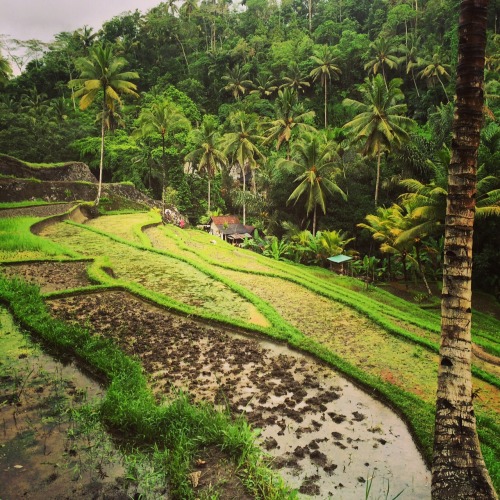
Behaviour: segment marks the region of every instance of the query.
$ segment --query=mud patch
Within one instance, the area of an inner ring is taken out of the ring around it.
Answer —
[[[38,285],[43,293],[87,286],[92,284],[87,275],[86,269],[90,264],[90,262],[56,262],[47,261],[25,264],[15,264],[3,265],[1,269],[7,277],[11,278],[15,277],[19,277],[30,283]]]

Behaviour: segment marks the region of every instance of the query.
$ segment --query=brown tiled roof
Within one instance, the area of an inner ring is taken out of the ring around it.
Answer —
[[[239,224],[240,222],[238,217],[233,215],[231,216],[214,216],[211,218],[212,222],[218,226],[220,225],[229,224]]]

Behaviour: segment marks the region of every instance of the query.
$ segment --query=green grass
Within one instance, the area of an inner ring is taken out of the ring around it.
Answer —
[[[21,217],[17,218],[0,218],[0,261],[7,261],[30,260],[51,257],[57,258],[72,257],[78,257],[78,252],[67,249],[51,241],[31,233],[30,228],[33,224],[41,220],[40,218],[28,217]]]
[[[25,207],[40,206],[46,205],[59,204],[60,202],[55,203],[51,202],[47,202],[43,200],[37,200],[31,201],[25,200],[27,201],[13,202],[1,202],[0,204],[0,208],[3,209],[21,208]]]
[[[46,163],[35,163],[24,161],[14,157],[4,154],[0,153],[0,158],[3,158],[15,160],[20,162],[29,167],[34,168],[44,168],[59,167],[64,166],[71,162]]]

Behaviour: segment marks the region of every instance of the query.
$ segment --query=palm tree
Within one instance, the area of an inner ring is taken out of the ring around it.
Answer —
[[[114,56],[112,46],[103,46],[98,44],[91,47],[89,58],[79,58],[75,64],[80,73],[80,77],[69,82],[70,88],[78,88],[75,97],[81,97],[79,109],[86,110],[102,90],[103,96],[101,122],[101,147],[98,190],[95,205],[99,204],[102,186],[102,177],[104,158],[104,142],[106,126],[105,117],[108,109],[112,108],[114,100],[121,104],[120,93],[140,97],[136,92],[137,86],[128,80],[140,78],[136,72],[120,72],[128,62],[123,58]]]
[[[305,90],[306,87],[310,87],[310,83],[303,74],[296,62],[292,62],[289,67],[287,75],[283,79],[284,82],[281,87],[284,88],[288,88],[294,90],[298,93]]]
[[[179,10],[180,13],[184,15],[184,14],[187,15],[188,19],[190,19],[192,13],[198,9],[198,4],[197,0],[185,0],[181,6]]]
[[[387,80],[385,70],[385,66],[389,69],[393,69],[397,68],[401,61],[401,59],[398,55],[402,50],[400,46],[396,46],[394,39],[384,37],[380,37],[370,43],[370,48],[372,51],[372,58],[365,64],[364,68],[375,75],[382,71],[383,78],[387,87]]]
[[[344,125],[352,135],[354,141],[364,141],[362,152],[367,157],[377,157],[377,168],[375,192],[375,206],[377,206],[380,181],[380,163],[382,151],[390,152],[394,145],[400,145],[409,138],[408,131],[414,124],[413,120],[402,115],[406,112],[406,105],[399,102],[405,98],[400,88],[402,84],[402,79],[392,79],[387,86],[380,74],[371,79],[365,79],[365,83],[359,89],[363,96],[363,102],[351,99],[344,99],[343,105],[351,108],[358,113],[354,119]]]
[[[418,46],[421,45],[421,41],[420,37],[413,35],[409,37],[409,44],[405,47],[406,65],[406,74],[411,74],[412,79],[418,98],[420,95],[415,76],[415,68],[418,66],[419,60],[417,55],[418,51]]]
[[[8,81],[12,75],[12,69],[7,59],[0,52],[0,86],[5,85]]]
[[[278,90],[275,79],[273,79],[271,75],[261,74],[255,80],[251,85],[253,89],[250,92],[250,94],[259,94],[263,98],[267,98],[271,96],[275,92]]]
[[[340,194],[345,201],[348,197],[337,184],[334,179],[337,172],[336,166],[339,161],[334,145],[321,134],[305,134],[302,140],[294,145],[293,160],[285,160],[278,162],[278,166],[298,168],[302,171],[294,181],[300,183],[289,197],[288,203],[294,200],[297,202],[300,197],[306,196],[306,212],[308,216],[313,211],[313,236],[316,236],[317,210],[318,205],[326,215],[326,195]]]
[[[223,81],[224,80],[228,82],[223,88],[224,91],[230,92],[233,96],[235,100],[239,100],[242,95],[244,95],[248,88],[248,87],[252,85],[251,81],[247,79],[247,75],[237,63],[233,69],[229,69],[227,74],[222,76]]]
[[[264,156],[256,145],[264,139],[258,134],[257,123],[251,116],[241,112],[229,117],[229,122],[233,124],[234,131],[226,133],[222,139],[223,150],[225,155],[240,166],[242,172],[243,190],[243,224],[246,225],[246,204],[245,200],[246,192],[246,175],[247,167],[251,169],[254,189],[255,191],[255,179],[253,172],[258,166],[258,161],[264,160]]]
[[[314,111],[306,111],[302,103],[298,103],[297,93],[288,88],[278,91],[278,97],[275,102],[276,119],[267,123],[268,128],[265,133],[266,137],[263,143],[268,143],[276,139],[276,149],[279,150],[284,141],[287,145],[287,159],[290,159],[290,141],[294,130],[300,132],[313,132],[316,130],[313,126],[308,124],[307,121],[311,121],[315,115]]]
[[[438,379],[432,472],[432,499],[460,498],[473,498],[477,500],[491,500],[497,497],[483,459],[477,433],[473,398],[471,368],[471,283],[473,228],[475,205],[477,157],[483,120],[483,89],[488,0],[462,0],[460,5],[456,103],[453,126],[454,136],[449,173],[445,238],[441,318],[441,340]]]
[[[430,85],[434,85],[437,80],[439,82],[446,96],[447,102],[450,102],[442,78],[450,79],[450,75],[448,71],[450,70],[450,65],[443,62],[439,53],[435,53],[430,60],[420,59],[418,65],[423,68],[418,74],[419,77],[428,81]]]
[[[327,91],[329,82],[333,79],[338,79],[341,72],[339,67],[335,65],[336,58],[331,49],[324,45],[322,48],[314,52],[314,55],[309,58],[317,65],[311,70],[310,75],[315,82],[319,78],[324,91],[324,125],[327,129]]]
[[[142,110],[138,118],[138,127],[133,134],[139,137],[146,137],[158,134],[161,136],[162,151],[162,203],[164,199],[165,181],[167,167],[165,151],[167,137],[173,132],[183,130],[189,130],[190,126],[190,122],[185,116],[182,110],[173,102],[165,98],[161,98],[152,103],[150,107]]]
[[[210,215],[211,209],[211,180],[221,168],[221,166],[227,164],[227,158],[222,151],[218,149],[221,137],[215,120],[211,119],[206,115],[200,129],[195,129],[192,134],[192,137],[195,149],[186,155],[185,160],[196,163],[199,171],[205,170],[208,181],[208,212]]]
[[[179,13],[179,8],[176,3],[176,0],[167,0],[167,1],[165,4],[165,10],[173,16],[174,16]]]

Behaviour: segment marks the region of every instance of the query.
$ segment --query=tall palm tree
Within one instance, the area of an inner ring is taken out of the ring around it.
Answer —
[[[227,158],[223,152],[219,148],[220,141],[221,137],[215,120],[210,119],[206,115],[200,129],[195,129],[192,133],[192,137],[195,149],[186,155],[185,160],[197,164],[198,170],[203,170],[206,172],[208,181],[208,212],[210,215],[211,209],[211,180],[223,165],[227,165]]]
[[[421,44],[421,38],[414,35],[409,36],[409,43],[405,46],[406,68],[406,74],[411,74],[412,80],[418,97],[420,97],[420,93],[416,81],[415,74],[415,70],[419,64],[418,53],[418,49]]]
[[[394,39],[384,37],[380,37],[370,43],[370,48],[372,52],[372,58],[365,64],[364,68],[375,75],[377,75],[381,70],[384,81],[387,87],[387,81],[385,67],[389,69],[396,69],[400,63],[402,59],[397,55],[401,52],[402,48],[396,44]]]
[[[450,79],[449,69],[450,71],[450,65],[443,62],[441,55],[438,53],[434,53],[431,59],[419,59],[418,65],[423,68],[418,74],[419,77],[428,81],[430,85],[434,85],[437,80],[440,84],[448,102],[450,102],[442,78],[446,79]]]
[[[108,109],[112,108],[114,100],[121,104],[120,94],[125,94],[140,97],[136,92],[137,86],[128,80],[140,78],[136,72],[121,72],[128,62],[123,58],[114,56],[112,47],[98,44],[91,47],[89,58],[78,58],[75,64],[80,73],[80,77],[69,82],[69,87],[78,89],[75,93],[75,97],[80,97],[80,109],[85,110],[95,99],[102,92],[101,146],[98,190],[95,205],[99,204],[102,187],[102,177],[104,158],[104,148],[106,124],[105,118]]]
[[[259,94],[263,98],[268,98],[278,90],[275,79],[271,75],[265,74],[260,74],[251,85],[252,89],[249,94]]]
[[[332,79],[338,80],[341,70],[335,63],[336,57],[328,46],[323,46],[322,48],[314,52],[314,55],[309,58],[317,65],[311,70],[310,75],[315,82],[318,78],[319,79],[324,90],[324,125],[327,129],[327,95],[328,85]]]
[[[166,141],[169,135],[177,131],[190,129],[190,123],[179,106],[165,98],[160,98],[152,103],[150,107],[142,110],[138,118],[138,127],[133,134],[139,137],[144,137],[153,136],[157,134],[161,136],[162,154],[162,203],[164,198],[165,180],[167,168],[165,151],[166,147]]]
[[[295,199],[295,203],[305,195],[306,199],[306,212],[308,216],[313,211],[313,236],[316,236],[317,214],[317,206],[326,214],[326,198],[328,194],[332,196],[338,193],[345,201],[348,197],[337,184],[334,179],[338,170],[336,166],[340,161],[335,151],[335,146],[321,134],[305,134],[302,140],[294,144],[293,159],[278,162],[279,167],[292,167],[302,170],[295,180],[299,184],[288,198],[288,204]]]
[[[364,84],[359,89],[363,96],[363,102],[351,99],[344,99],[343,105],[354,110],[357,114],[354,119],[345,124],[344,128],[348,129],[354,141],[364,141],[362,152],[366,157],[377,157],[377,167],[375,193],[375,205],[377,207],[380,181],[380,167],[382,151],[390,152],[394,144],[398,146],[408,139],[408,132],[415,122],[409,118],[402,115],[406,112],[406,104],[400,103],[405,97],[399,87],[403,84],[401,79],[393,79],[387,85],[380,74],[371,79],[366,79]]]
[[[227,83],[223,88],[224,91],[230,92],[233,96],[235,100],[239,100],[241,96],[245,94],[248,89],[253,83],[247,78],[247,74],[243,71],[239,64],[237,64],[231,69],[229,69],[227,74],[222,76],[222,79],[226,81]]]
[[[436,408],[432,473],[432,499],[463,498],[473,498],[477,500],[491,500],[497,497],[483,459],[476,430],[476,423],[473,398],[471,368],[471,283],[473,228],[475,205],[477,156],[483,119],[483,90],[488,0],[462,0],[460,5],[456,100],[453,129],[452,157],[449,168],[447,211],[445,235],[441,321],[441,339]]]
[[[307,123],[313,119],[315,115],[314,111],[305,111],[303,104],[298,102],[297,93],[291,89],[287,88],[278,91],[278,97],[275,102],[276,119],[266,124],[268,127],[265,133],[265,138],[264,143],[268,143],[272,141],[276,140],[276,149],[279,150],[284,141],[287,145],[287,159],[290,159],[290,143],[293,131],[304,132],[313,132],[317,129]]]
[[[303,74],[296,62],[291,62],[291,63],[288,69],[288,74],[282,78],[284,82],[281,87],[284,88],[288,88],[296,91],[297,93],[306,91],[304,90],[310,87],[310,83],[307,79]]]
[[[256,145],[264,139],[258,133],[258,124],[252,117],[244,113],[240,112],[230,117],[229,122],[233,124],[234,131],[226,133],[222,139],[223,150],[225,155],[231,160],[239,165],[242,171],[243,197],[243,224],[246,225],[246,203],[245,199],[246,193],[246,179],[247,167],[252,172],[253,186],[255,186],[254,170],[258,167],[258,162],[264,160],[264,156]]]

